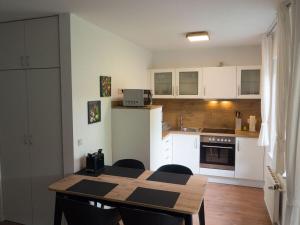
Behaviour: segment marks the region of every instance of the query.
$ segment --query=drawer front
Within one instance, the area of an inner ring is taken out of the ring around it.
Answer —
[[[171,164],[172,162],[172,154],[164,154],[162,155],[164,163],[165,164]]]
[[[163,148],[170,148],[171,150],[172,146],[172,138],[170,134],[169,136],[164,139],[163,140]]]

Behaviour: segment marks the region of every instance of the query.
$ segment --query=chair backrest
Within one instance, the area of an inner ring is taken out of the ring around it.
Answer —
[[[120,160],[114,163],[113,166],[124,167],[128,168],[141,169],[145,170],[145,166],[144,165],[141,161],[133,159],[124,159]]]
[[[183,218],[173,216],[161,213],[160,213],[149,211],[138,209],[121,207],[119,209],[123,223],[125,225],[177,225],[182,225],[183,223]]]
[[[170,165],[165,165],[160,167],[157,171],[164,172],[175,173],[182,174],[193,175],[193,172],[187,167],[180,165],[172,164],[168,164]]]
[[[77,201],[68,199],[60,199],[62,207],[63,212],[67,221],[68,225],[117,225],[121,218],[120,217],[119,211],[115,208],[109,209],[104,209],[98,208],[87,203]]]

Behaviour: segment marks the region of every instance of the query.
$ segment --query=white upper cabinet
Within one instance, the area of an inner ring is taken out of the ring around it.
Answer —
[[[236,71],[236,67],[205,67],[207,68],[203,68],[203,88],[204,98],[209,99],[232,99],[236,98],[236,88],[237,82]]]
[[[261,67],[259,66],[244,66],[240,67],[237,67],[237,88],[238,98],[246,98],[253,99],[260,98],[261,90]]]
[[[202,78],[203,80],[202,68],[184,68],[180,69],[176,69],[176,83],[175,92],[176,98],[198,98],[202,97],[203,94],[202,89]]]
[[[228,66],[224,67],[215,67],[193,68],[165,69],[150,70],[151,78],[151,87],[154,98],[183,98],[190,99],[194,98],[213,99],[235,99],[239,98],[250,99],[259,99],[261,92],[261,71],[260,66]]]
[[[262,181],[263,179],[264,169],[263,171],[264,165],[264,151],[263,147],[259,147],[257,143],[259,139],[255,138],[237,138],[236,141],[236,147],[235,176],[236,178]]]
[[[58,16],[50,17],[28,20],[14,22],[2,23],[0,25],[0,70],[17,69],[44,68],[59,67],[59,41],[58,20]]]
[[[175,70],[173,69],[164,69],[160,70],[152,70],[150,71],[151,75],[151,88],[153,93],[152,93],[154,98],[174,98],[175,78]]]
[[[26,62],[28,67],[33,68],[43,68],[58,67],[60,63],[59,62],[59,42],[58,17],[48,17],[46,18],[37,19],[31,20],[27,20],[25,23],[25,32]]]
[[[7,23],[0,23],[0,70],[18,69],[22,69],[24,65],[24,50],[25,52],[24,45],[24,22],[22,21],[17,21],[19,22]]]

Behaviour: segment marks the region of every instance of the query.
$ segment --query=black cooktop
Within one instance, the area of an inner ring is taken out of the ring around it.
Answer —
[[[204,128],[203,127],[202,132],[207,133],[215,133],[230,134],[235,134],[235,130],[231,129],[225,129],[219,128],[221,129],[215,128]]]

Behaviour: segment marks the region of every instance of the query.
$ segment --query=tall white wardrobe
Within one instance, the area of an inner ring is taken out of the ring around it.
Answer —
[[[62,145],[60,64],[59,51],[59,20],[57,16],[29,20],[0,23],[0,161],[1,171],[0,180],[2,187],[3,209],[3,215],[6,220],[28,225],[52,225],[54,210],[54,194],[48,191],[48,185],[63,176]]]

